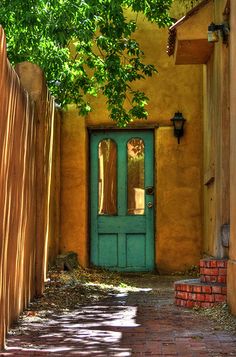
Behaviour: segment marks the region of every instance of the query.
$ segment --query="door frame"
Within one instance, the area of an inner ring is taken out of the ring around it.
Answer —
[[[156,197],[157,193],[157,176],[156,153],[156,131],[159,127],[159,125],[149,125],[129,127],[124,129],[111,126],[106,126],[97,125],[93,126],[87,126],[88,140],[88,184],[88,246],[88,255],[89,259],[88,263],[89,267],[92,267],[91,260],[91,198],[92,200],[91,193],[91,155],[90,151],[91,143],[91,136],[93,132],[106,131],[112,132],[133,131],[138,133],[140,131],[147,131],[152,132],[153,138],[153,181],[154,185],[153,212],[153,252],[154,266],[153,271],[157,271],[157,256],[156,251],[157,241],[156,243],[157,238],[156,231],[157,233],[156,225],[157,205],[157,201]]]

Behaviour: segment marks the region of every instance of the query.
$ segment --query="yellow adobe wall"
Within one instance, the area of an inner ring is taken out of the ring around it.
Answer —
[[[60,252],[73,251],[78,254],[79,262],[82,266],[88,266],[88,258],[88,178],[88,141],[86,125],[86,120],[78,116],[77,110],[72,107],[64,114],[61,129],[61,227]]]
[[[201,205],[202,131],[202,67],[197,65],[193,66],[175,66],[173,58],[169,58],[166,53],[166,48],[168,33],[167,29],[160,29],[139,17],[139,24],[137,36],[146,55],[147,62],[156,64],[159,73],[153,77],[141,82],[137,86],[147,94],[150,99],[148,108],[149,114],[149,120],[132,123],[131,127],[150,124],[161,127],[155,129],[155,169],[156,191],[156,223],[155,242],[156,260],[157,268],[161,271],[171,271],[182,270],[198,262],[200,256],[202,236]],[[89,178],[88,174],[89,166],[88,155],[89,151],[88,128],[98,126],[114,126],[113,122],[108,118],[104,100],[100,98],[93,101],[95,109],[86,119],[80,117],[73,105],[64,114],[61,131],[61,188],[61,251],[67,251],[72,250],[78,253],[80,263],[86,267],[89,263],[88,193]],[[173,129],[170,125],[170,119],[179,109],[187,120],[184,136],[179,146],[173,135]]]

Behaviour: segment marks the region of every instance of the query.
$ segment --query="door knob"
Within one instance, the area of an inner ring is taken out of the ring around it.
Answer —
[[[153,186],[149,186],[145,188],[145,191],[147,195],[154,195],[154,187]]]
[[[147,205],[148,208],[152,208],[153,207],[153,203],[152,202],[148,202]]]

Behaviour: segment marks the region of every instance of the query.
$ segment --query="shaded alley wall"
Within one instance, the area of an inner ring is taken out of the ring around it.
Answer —
[[[230,222],[230,171],[229,167],[230,153],[230,77],[229,69],[230,51],[230,46],[226,44],[225,45],[221,39],[215,43],[210,57],[204,68],[203,74],[204,108],[204,175],[203,179],[204,195],[204,253],[218,258],[228,257],[228,253],[227,242],[223,244],[223,231]],[[217,23],[221,23],[228,18],[229,14],[228,4],[227,0],[221,0],[213,3],[214,5],[212,12],[212,22]]]
[[[25,63],[17,67],[18,76],[9,63],[6,56],[6,44],[3,30],[0,26],[0,156],[0,210],[1,214],[0,229],[0,347],[4,347],[5,335],[10,325],[18,316],[22,310],[36,294],[40,296],[44,287],[44,277],[46,269],[48,245],[54,246],[55,255],[58,247],[56,238],[58,234],[57,229],[59,225],[59,188],[55,189],[56,177],[59,173],[59,167],[53,156],[56,152],[55,145],[59,139],[58,124],[59,119],[55,112],[55,105],[46,88],[42,71],[35,65]],[[28,88],[28,93],[24,88]]]

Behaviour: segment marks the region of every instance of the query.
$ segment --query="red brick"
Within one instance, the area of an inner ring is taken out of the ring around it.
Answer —
[[[189,284],[187,285],[186,286],[186,291],[188,292],[192,292],[193,290],[193,286]]]
[[[186,306],[186,300],[179,299],[179,306],[184,307]]]
[[[204,261],[203,259],[203,263],[202,267],[209,268],[210,266],[210,260],[209,259],[205,259]]]
[[[191,308],[195,307],[194,306],[194,301],[187,301],[186,306],[186,307]]]
[[[202,292],[209,293],[213,292],[212,291],[212,287],[210,286],[202,286]]]
[[[221,294],[222,290],[223,289],[219,286],[212,286],[212,293],[216,294],[214,293]]]
[[[206,268],[215,267],[216,267],[216,260],[212,259],[205,259],[204,261],[203,259],[203,263],[202,266]]]
[[[176,298],[175,300],[175,304],[178,306],[180,306],[180,302],[181,300]]]
[[[174,284],[174,289],[177,290],[181,290],[181,284],[177,283]]]
[[[185,291],[185,284],[178,284],[178,289],[176,290]]]
[[[205,294],[205,301],[208,302],[214,302],[215,300],[215,295],[211,294]]]
[[[200,269],[200,274],[203,275],[207,275],[207,270],[210,269],[205,267]]]
[[[201,286],[193,286],[193,292],[195,292],[199,293],[203,290],[201,290]]]
[[[196,298],[196,294],[192,293],[189,293],[189,297],[188,295],[189,300],[194,300],[195,302]]]
[[[177,306],[184,307],[193,307],[193,305],[195,303],[193,302],[192,301],[193,304],[191,304],[192,303],[190,301],[179,299],[175,299],[175,303]]]
[[[184,306],[184,300],[179,299],[179,304],[177,305],[181,306]]]
[[[177,291],[176,293],[176,297],[181,299],[188,300],[188,293],[186,292],[181,291]]]
[[[222,302],[226,301],[226,295],[220,294],[216,294],[215,297],[215,302]]]
[[[218,260],[217,263],[217,267],[219,267],[226,268],[227,266],[227,260]]]
[[[220,283],[221,283],[225,284],[226,282],[226,276],[218,276],[217,282],[218,281]]]
[[[205,295],[203,294],[196,294],[196,300],[199,301],[204,301],[205,299]]]
[[[200,267],[205,267],[205,261],[204,260],[200,260],[200,265],[199,263]]]
[[[215,260],[211,260],[210,263],[210,267],[217,267],[217,261]]]
[[[219,275],[219,269],[217,268],[205,268],[204,273],[204,275],[217,276]]]
[[[219,275],[226,276],[227,274],[227,269],[225,268],[219,268]]]
[[[206,275],[208,276],[203,276],[200,278],[201,282],[210,283],[216,283],[218,281],[218,277],[216,276],[212,276]]]

